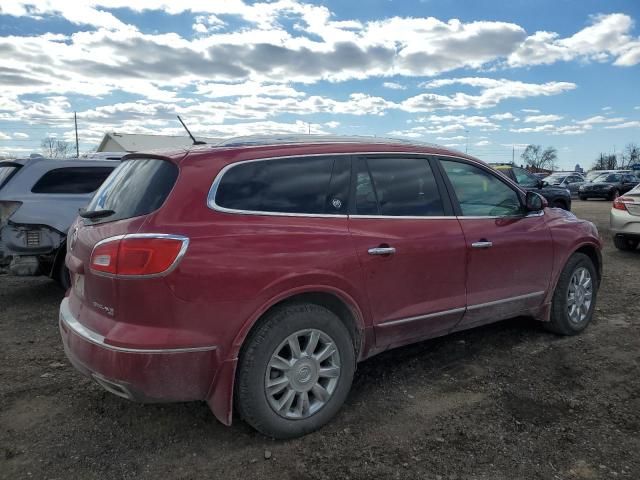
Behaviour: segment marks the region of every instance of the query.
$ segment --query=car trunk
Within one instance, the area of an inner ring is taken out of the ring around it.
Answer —
[[[132,281],[98,271],[92,263],[92,252],[100,242],[115,237],[138,233],[148,217],[162,205],[174,186],[178,173],[178,166],[167,158],[157,158],[141,157],[124,161],[107,179],[97,192],[85,211],[80,214],[86,218],[78,218],[72,226],[69,235],[66,263],[70,271],[72,287],[69,297],[69,307],[73,316],[85,326],[98,334],[105,336],[114,329],[120,321],[136,321],[119,309],[122,296],[127,294],[127,283]],[[162,280],[151,278],[150,282],[157,282]]]

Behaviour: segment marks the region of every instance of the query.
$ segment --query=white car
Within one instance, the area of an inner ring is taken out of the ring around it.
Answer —
[[[613,203],[610,215],[610,228],[612,233],[615,246],[621,250],[635,250],[640,243],[640,184],[622,196],[616,198]]]

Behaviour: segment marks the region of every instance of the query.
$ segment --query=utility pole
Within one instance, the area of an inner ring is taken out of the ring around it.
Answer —
[[[512,164],[515,165],[515,146],[513,143],[512,148]]]
[[[311,125],[308,121],[308,134],[311,134]]]
[[[469,131],[467,130],[465,130],[466,138],[465,153],[468,153],[469,134]]]
[[[79,158],[79,146],[78,135],[77,118],[77,114],[74,110],[74,119],[75,129],[76,149],[76,157]]]

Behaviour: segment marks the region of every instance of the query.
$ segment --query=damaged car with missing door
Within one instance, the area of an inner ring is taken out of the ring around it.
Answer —
[[[94,193],[119,163],[115,158],[110,160],[76,159],[48,159],[41,156],[0,162],[0,266],[8,269],[10,274],[21,276],[46,275],[58,282],[65,289],[69,287],[69,274],[64,262],[66,250],[67,231],[77,215],[79,209],[87,205]]]

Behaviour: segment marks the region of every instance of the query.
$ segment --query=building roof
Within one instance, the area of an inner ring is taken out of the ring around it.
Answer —
[[[97,152],[110,151],[118,151],[118,147],[125,152],[133,152],[163,149],[163,150],[184,148],[189,147],[194,143],[187,135],[181,136],[155,135],[143,134],[131,134],[114,132],[110,132],[105,134],[97,149]],[[216,138],[198,137],[196,138],[209,144],[217,144],[222,139]]]

